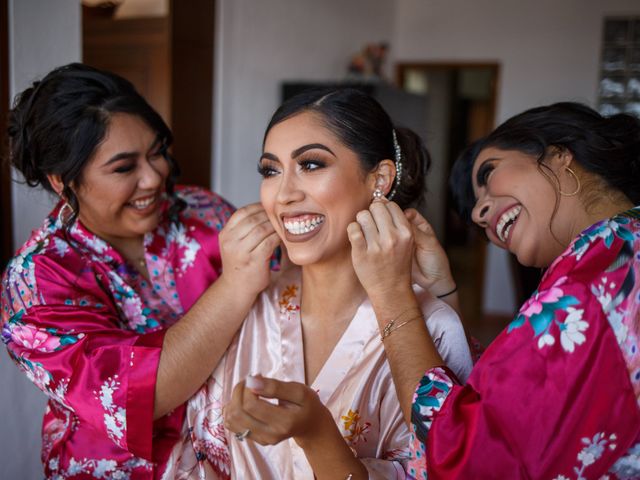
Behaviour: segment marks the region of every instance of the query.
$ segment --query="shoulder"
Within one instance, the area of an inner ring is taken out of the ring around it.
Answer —
[[[48,300],[54,296],[54,292],[60,292],[71,285],[83,269],[83,260],[76,250],[70,245],[60,230],[42,228],[35,231],[9,262],[4,272],[2,280],[2,313],[3,317],[12,315],[26,308],[46,304]]]
[[[182,218],[191,220],[202,223],[207,226],[220,231],[235,210],[231,204],[219,195],[206,189],[195,186],[181,186],[176,186],[175,193],[176,197],[184,203],[185,207],[180,214]]]

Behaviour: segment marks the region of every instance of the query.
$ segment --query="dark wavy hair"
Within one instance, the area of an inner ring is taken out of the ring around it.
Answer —
[[[450,185],[460,213],[468,221],[476,200],[472,187],[471,169],[476,158],[482,149],[489,147],[519,151],[535,157],[541,165],[551,149],[555,148],[571,152],[578,165],[587,172],[595,175],[608,187],[624,195],[635,205],[640,204],[640,120],[627,114],[621,114],[605,117],[589,107],[579,103],[561,102],[550,105],[530,109],[507,120],[486,137],[467,147],[458,158],[452,170]],[[600,192],[592,192],[597,196]]]
[[[15,97],[8,124],[10,162],[23,176],[27,185],[36,187],[40,185],[48,191],[55,193],[47,177],[51,174],[59,175],[64,186],[62,194],[73,210],[73,215],[66,220],[65,227],[69,228],[78,216],[80,206],[72,188],[81,184],[84,169],[97,147],[104,138],[112,113],[125,113],[138,116],[155,132],[163,146],[164,155],[170,166],[166,187],[167,194],[172,195],[179,169],[177,163],[166,151],[173,140],[172,133],[162,118],[135,89],[131,83],[120,76],[79,63],[72,63],[55,69]]]
[[[266,128],[263,143],[271,129],[281,122],[299,113],[310,112],[318,114],[325,126],[347,147],[357,154],[364,172],[369,172],[376,168],[379,162],[384,159],[395,159],[393,132],[395,128],[398,143],[402,152],[402,176],[393,200],[403,208],[417,205],[422,200],[426,190],[425,177],[431,162],[430,156],[419,136],[411,130],[395,126],[389,116],[383,108],[374,98],[360,90],[352,88],[308,89],[284,102],[275,112]]]

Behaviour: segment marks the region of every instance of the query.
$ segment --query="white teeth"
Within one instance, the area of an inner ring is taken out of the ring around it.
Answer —
[[[285,229],[290,233],[294,235],[300,235],[311,232],[316,229],[319,225],[323,223],[325,217],[319,216],[310,219],[299,221],[300,220],[290,221],[285,221],[284,224]]]
[[[134,208],[139,209],[141,210],[146,208],[150,205],[155,201],[155,197],[149,197],[145,199],[136,200],[130,203]]]
[[[501,242],[505,242],[515,221],[522,210],[522,206],[519,205],[512,208],[503,214],[500,218],[497,224],[496,229],[496,233]]]

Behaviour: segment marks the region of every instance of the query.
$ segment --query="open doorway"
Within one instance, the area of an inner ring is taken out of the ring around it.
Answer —
[[[171,128],[174,136],[172,154],[179,162],[181,173],[179,183],[210,188],[212,167],[214,31],[216,2],[211,0],[176,1],[172,0],[133,0],[121,1],[83,0],[83,62],[98,68],[111,71],[128,79],[160,114]]]
[[[473,141],[487,134],[493,129],[495,121],[497,84],[499,79],[499,65],[495,63],[402,63],[397,66],[398,83],[404,90],[426,96],[428,103],[427,145],[433,158],[432,169],[429,175],[426,214],[441,242],[445,246],[458,287],[463,317],[470,333],[486,345],[500,329],[495,322],[483,318],[482,311],[485,262],[487,244],[483,233],[462,221],[456,212],[448,186],[448,180],[452,166],[460,152]]]

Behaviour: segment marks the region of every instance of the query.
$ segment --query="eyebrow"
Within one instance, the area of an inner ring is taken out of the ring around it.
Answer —
[[[109,159],[103,166],[108,166],[120,160],[136,158],[140,153],[136,151],[131,151],[127,152],[121,152],[116,154]],[[158,144],[162,142],[160,135],[157,135],[147,151],[148,152],[152,151]]]
[[[316,149],[320,149],[326,151],[335,157],[335,153],[328,147],[322,144],[318,143],[311,144],[305,145],[298,148],[292,152],[291,157],[295,159],[304,153],[309,150]],[[265,159],[277,162],[280,162],[279,158],[275,155],[269,152],[265,152],[261,155],[260,160]]]

